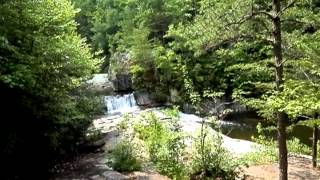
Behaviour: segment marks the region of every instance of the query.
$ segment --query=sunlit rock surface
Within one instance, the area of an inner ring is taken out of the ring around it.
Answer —
[[[236,139],[231,138],[225,135],[221,134],[223,141],[223,146],[228,150],[234,154],[244,154],[249,152],[254,151],[254,147],[256,144],[252,142],[244,140]],[[195,136],[201,127],[202,118],[192,114],[179,113],[180,119],[180,125],[182,126],[182,130],[189,135]],[[123,119],[121,115],[116,115],[112,116],[105,116],[94,121],[94,126],[96,129],[100,129],[102,133],[108,133],[116,130],[117,124]],[[130,117],[135,117],[144,112],[153,112],[158,117],[163,120],[167,120],[169,118],[158,109],[154,108],[155,109],[149,109],[137,111],[131,113]],[[191,145],[192,142],[187,140],[187,145]],[[215,130],[211,129],[211,133],[217,133]],[[224,123],[222,120],[218,123]],[[116,141],[112,141],[113,143],[117,143]],[[119,138],[118,136],[113,138]],[[114,146],[113,144],[109,146]]]
[[[109,81],[108,76],[108,74],[95,74],[92,79],[88,80],[87,83],[88,89],[94,92],[95,92],[106,95],[112,94],[114,90],[113,84]]]

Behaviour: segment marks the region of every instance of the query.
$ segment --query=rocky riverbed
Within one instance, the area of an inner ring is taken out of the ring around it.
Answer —
[[[114,115],[110,116],[105,116],[95,120],[94,123],[94,127],[99,130],[103,133],[112,133],[116,135],[114,137],[108,138],[112,142],[106,144],[106,146],[110,146],[111,149],[115,142],[116,143],[119,137],[117,132],[115,134],[117,124],[122,120],[122,115]],[[231,138],[225,135],[222,135],[223,141],[223,146],[227,149],[234,154],[242,154],[247,153],[254,150],[255,143],[249,141]],[[182,126],[182,130],[189,135],[194,135],[201,127],[202,118],[192,114],[179,113],[180,119],[180,125]],[[152,112],[156,114],[160,119],[165,120],[169,118],[165,114],[161,112],[159,108],[155,108],[153,109],[149,109],[132,112],[129,116],[133,117],[146,112]],[[223,123],[222,121],[217,123]]]
[[[167,179],[167,178],[154,172],[136,172],[128,174],[121,174],[113,170],[106,165],[108,153],[110,153],[116,145],[123,138],[117,129],[117,124],[121,122],[124,116],[120,114],[109,115],[109,114],[94,120],[93,127],[102,133],[104,145],[101,147],[101,151],[84,155],[70,165],[66,165],[66,168],[61,168],[62,170],[58,172],[54,179],[60,180],[69,179],[86,179],[90,180],[103,179],[117,180],[128,179]],[[254,150],[255,143],[249,141],[230,138],[229,136],[222,135],[223,141],[223,146],[235,155],[240,155]],[[179,113],[180,121],[179,121],[183,131],[190,136],[194,136],[197,130],[201,128],[201,123],[202,119],[196,115],[190,114]],[[129,117],[135,117],[142,113],[149,112],[155,113],[157,117],[164,121],[170,119],[158,108],[154,108],[152,109],[140,110],[134,111],[129,114]],[[187,145],[191,145],[191,142],[187,142]],[[214,133],[217,133],[213,130]]]

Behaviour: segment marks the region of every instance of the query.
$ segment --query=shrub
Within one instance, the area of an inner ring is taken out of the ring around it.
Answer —
[[[273,141],[275,145],[270,146],[262,145],[261,144],[255,148],[258,148],[253,152],[248,153],[244,155],[241,159],[241,161],[242,161],[249,165],[255,165],[264,164],[272,162],[276,162],[278,159],[278,155],[275,142]]]
[[[287,141],[288,151],[292,153],[298,154],[302,154],[309,155],[311,154],[311,148],[301,142],[300,141],[299,139],[294,137],[294,138],[291,139]]]
[[[185,143],[186,137],[182,131],[179,121],[177,108],[167,110],[162,111],[171,117],[171,120],[165,121],[160,120],[153,112],[141,115],[139,121],[134,124],[134,134],[144,142],[149,155],[149,159],[152,163],[158,172],[171,178],[180,180],[193,178],[200,179],[214,179],[216,178],[231,179],[238,177],[241,171],[241,161],[233,160],[231,154],[226,149],[222,147],[222,138],[219,132],[212,134],[208,127],[203,128],[199,136],[195,138],[193,152],[191,155],[191,163],[189,160]]]
[[[157,170],[162,174],[166,175],[171,178],[174,179],[180,179],[178,180],[186,179],[187,175],[186,167],[183,161],[182,157],[185,146],[183,142],[181,141],[181,137],[178,135],[173,134],[173,136],[168,138],[168,139],[162,147],[157,150],[155,158],[156,157],[153,161]]]
[[[222,146],[222,138],[219,132],[213,133],[207,126],[203,125],[200,133],[193,143],[193,148],[191,166],[191,179],[215,179],[219,178],[226,179],[234,179],[240,175],[241,171],[241,165],[240,161],[233,159],[232,155]]]
[[[167,108],[161,111],[166,115],[169,116],[172,118],[178,118],[179,116],[179,107],[177,106],[173,106],[173,108]]]
[[[142,162],[137,158],[137,154],[136,149],[137,149],[132,142],[127,141],[123,141],[116,145],[116,146],[114,150],[112,151],[111,156],[111,161],[108,162],[108,165],[112,167],[115,171],[124,172],[130,172],[140,170],[142,166]]]
[[[138,137],[144,141],[147,147],[150,156],[150,160],[158,171],[162,174],[166,175],[173,179],[186,179],[186,167],[182,160],[185,148],[184,137],[179,127],[177,119],[171,121],[166,123],[161,121],[154,113],[149,113],[142,116],[142,118],[139,123],[135,125],[135,131],[138,135]]]

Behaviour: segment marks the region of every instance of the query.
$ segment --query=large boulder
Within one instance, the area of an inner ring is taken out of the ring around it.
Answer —
[[[105,95],[109,95],[113,93],[114,92],[114,88],[112,83],[111,82],[108,78],[109,78],[108,74],[94,74],[92,79],[91,79],[86,83],[88,88],[90,91],[99,93]]]
[[[112,55],[110,59],[110,63],[108,72],[109,74],[109,78],[113,84],[115,91],[132,91],[132,83],[130,71],[130,58],[129,53],[116,53]]]
[[[135,92],[134,95],[137,105],[142,106],[147,106],[149,107],[154,105],[155,103],[148,92]]]

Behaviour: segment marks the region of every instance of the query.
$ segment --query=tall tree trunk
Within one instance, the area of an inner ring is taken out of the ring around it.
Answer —
[[[318,133],[318,127],[316,124],[313,129],[313,136],[312,151],[312,165],[314,168],[317,167],[317,149]]]
[[[272,32],[273,40],[273,51],[275,59],[276,73],[276,87],[278,91],[283,91],[283,90],[282,86],[284,82],[283,79],[283,72],[282,45],[281,28],[281,24],[280,17],[281,7],[280,0],[273,0],[273,10],[274,16],[272,21],[273,25],[273,34]],[[278,137],[279,159],[279,180],[287,180],[288,178],[287,172],[288,166],[287,154],[286,135],[287,117],[285,113],[281,112],[277,112],[276,114],[277,120],[277,131]]]

